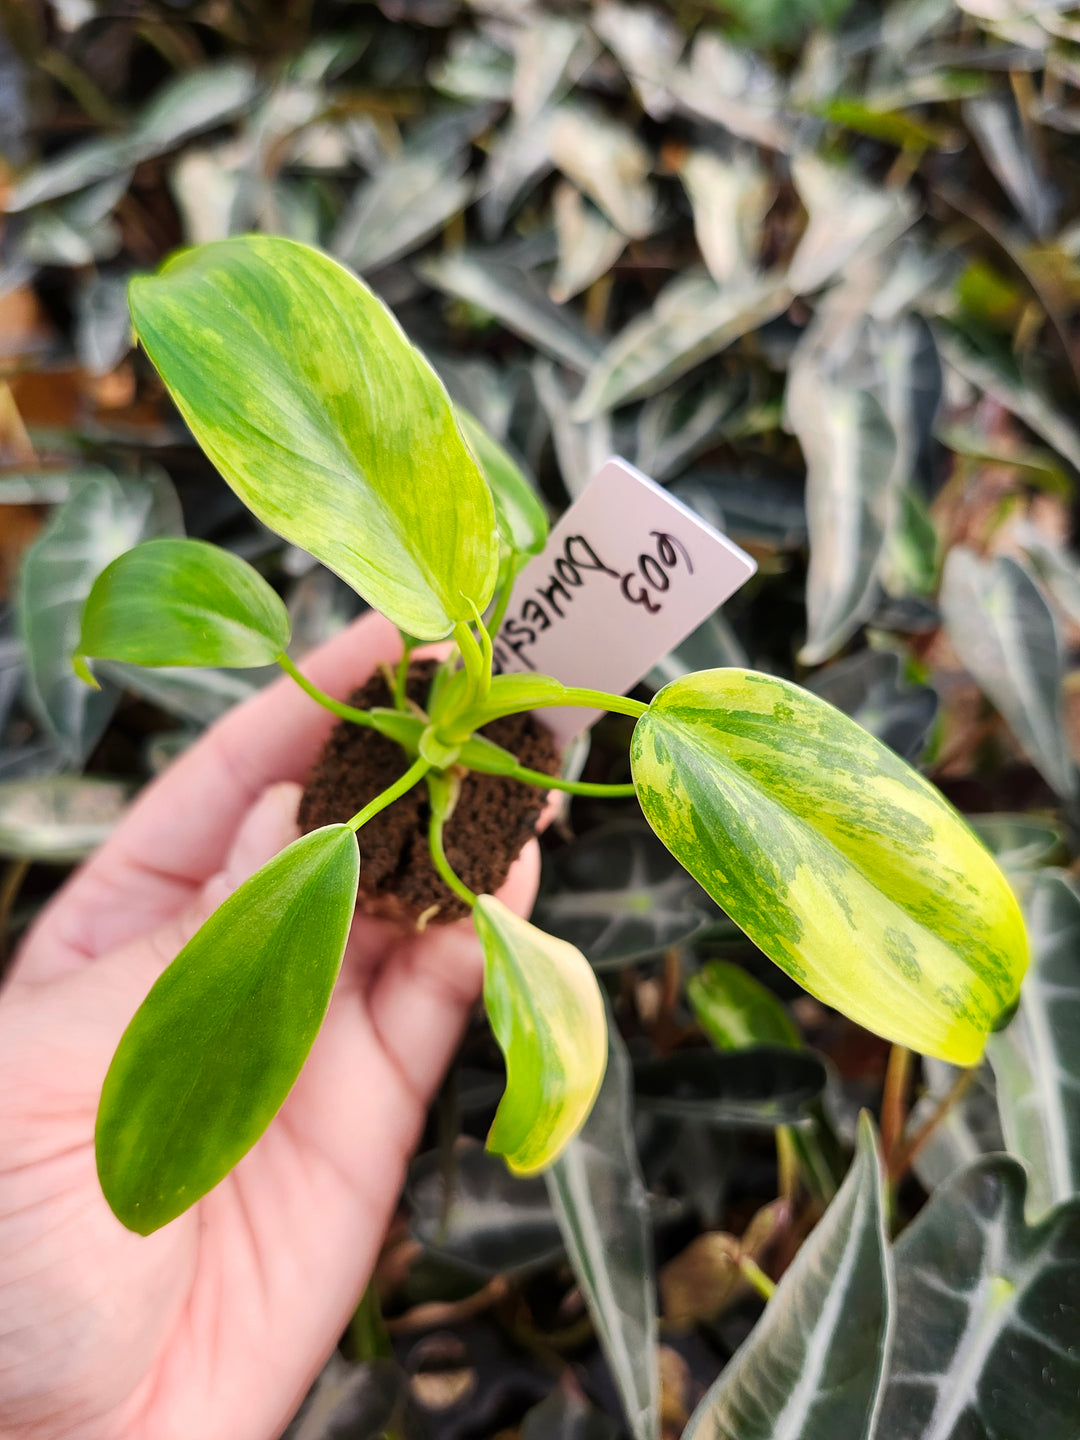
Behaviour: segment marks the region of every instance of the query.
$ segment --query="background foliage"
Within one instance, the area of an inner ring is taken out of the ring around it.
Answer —
[[[1018,1015],[971,1078],[926,1061],[910,1075],[880,1042],[800,994],[697,889],[626,806],[576,801],[549,835],[539,922],[582,947],[603,977],[618,1035],[594,1119],[547,1179],[515,1180],[480,1147],[500,1091],[497,1048],[483,1026],[470,1033],[433,1116],[376,1280],[387,1329],[369,1299],[291,1432],[295,1440],[415,1432],[452,1440],[520,1428],[523,1439],[675,1436],[714,1381],[693,1433],[766,1437],[778,1422],[755,1375],[779,1376],[786,1435],[931,1440],[969,1433],[1072,1439],[1080,1428],[1080,1378],[1057,1316],[1074,1301],[1080,1214],[1080,904],[1070,867],[1076,852],[1080,566],[1071,547],[1079,469],[1080,17],[1057,0],[682,0],[669,4],[437,0],[301,4],[5,2],[0,60],[0,759],[0,919],[9,944],[72,863],[107,834],[132,792],[263,677],[259,671],[154,672],[113,663],[99,694],[70,674],[82,600],[104,565],[139,539],[184,533],[226,545],[270,577],[290,609],[296,658],[355,616],[361,603],[339,580],[253,521],[202,458],[130,336],[125,282],[177,246],[259,229],[320,244],[365,275],[471,412],[518,456],[557,511],[613,449],[638,463],[756,555],[759,576],[653,673],[656,685],[697,667],[746,664],[800,680],[916,762],[971,818],[1023,894],[1035,958]],[[588,778],[624,781],[627,722],[613,717],[594,731]],[[859,1106],[877,1110],[894,1196],[883,1195],[868,1125],[855,1137]],[[847,1363],[859,1372],[846,1414],[829,1409],[830,1378]],[[764,1275],[785,1279],[759,1320]],[[810,1345],[796,1314],[821,1316]]]

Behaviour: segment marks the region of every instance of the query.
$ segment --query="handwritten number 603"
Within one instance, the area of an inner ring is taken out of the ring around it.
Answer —
[[[628,570],[621,578],[620,588],[624,597],[632,603],[642,605],[650,615],[659,612],[662,607],[649,592],[667,592],[671,583],[669,572],[677,568],[681,559],[689,573],[693,574],[693,565],[688,551],[678,538],[666,532],[650,531],[656,542],[655,554],[643,553],[638,556],[636,569]],[[631,588],[638,582],[636,592]]]

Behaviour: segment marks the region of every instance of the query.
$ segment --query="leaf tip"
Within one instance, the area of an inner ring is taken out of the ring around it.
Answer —
[[[100,691],[101,687],[90,668],[84,655],[77,653],[72,658],[72,667],[78,678],[93,689]]]

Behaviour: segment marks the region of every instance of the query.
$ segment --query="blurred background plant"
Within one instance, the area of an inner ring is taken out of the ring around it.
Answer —
[[[141,538],[181,532],[222,543],[258,566],[287,599],[298,657],[355,617],[362,602],[336,577],[253,521],[196,449],[145,358],[132,352],[124,285],[177,246],[260,229],[321,245],[365,276],[441,372],[451,392],[511,449],[556,512],[613,450],[635,462],[756,555],[759,576],[652,673],[654,685],[696,668],[740,663],[798,678],[920,766],[974,822],[1024,894],[1035,958],[1019,1014],[971,1077],[897,1053],[801,994],[724,919],[634,816],[576,800],[547,838],[541,923],[580,945],[603,976],[621,1036],[595,1118],[551,1181],[515,1181],[480,1146],[500,1090],[494,1042],[478,1024],[444,1087],[371,1293],[290,1434],[297,1440],[414,1432],[452,1440],[520,1428],[524,1439],[674,1436],[755,1321],[842,1179],[861,1103],[879,1110],[898,1226],[943,1185],[897,1248],[899,1349],[913,1344],[919,1245],[951,1230],[979,1185],[1024,1199],[1017,1171],[977,1158],[1006,1144],[1029,1166],[1028,1218],[1065,1203],[1041,1231],[988,1202],[978,1211],[1052,1309],[1075,1282],[1080,1181],[1080,905],[1069,868],[1080,840],[1080,562],[1071,548],[1080,462],[1080,14],[1053,0],[674,0],[668,4],[502,0],[218,1],[2,0],[0,85],[0,944],[9,946],[69,868],[108,833],[132,793],[264,676],[103,665],[109,684],[90,693],[69,669],[82,601],[103,565]],[[1075,1437],[1080,1418],[1045,1381],[1049,1336],[1011,1362],[1029,1403],[1023,1434]],[[589,778],[622,781],[627,721],[598,725],[584,766]],[[981,1391],[996,1351],[973,1374],[945,1344],[928,1389]],[[763,1364],[775,1364],[802,1271],[794,1264],[784,1309],[753,1331]],[[829,1273],[823,1226],[802,1254]],[[870,1246],[845,1273],[873,1276]],[[735,1371],[710,1404],[726,1416]]]

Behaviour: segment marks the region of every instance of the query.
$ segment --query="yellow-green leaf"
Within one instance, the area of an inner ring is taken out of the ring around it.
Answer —
[[[607,1058],[607,1030],[603,1000],[591,966],[574,946],[550,936],[525,921],[492,896],[480,896],[474,911],[474,921],[485,955],[484,999],[490,1022],[506,1061],[507,1083],[487,1143],[518,1174],[532,1174],[553,1162],[587,1119],[604,1076]]]
[[[538,554],[546,543],[549,527],[543,503],[512,457],[471,413],[459,406],[456,411],[460,427],[491,489],[499,535],[508,549],[519,556]]]
[[[498,549],[492,496],[460,432],[444,386],[380,301],[349,271],[317,250],[282,238],[248,235],[179,252],[154,276],[136,278],[129,289],[135,330],[200,444],[241,499],[272,529],[316,556],[406,632],[423,640],[441,638],[487,604],[496,581]]]
[[[153,666],[203,666],[256,667],[273,663],[289,642],[290,625],[285,606],[274,590],[246,561],[218,547],[198,540],[164,538],[145,542],[119,556],[96,578],[83,611],[78,654]]]
[[[824,701],[781,679],[735,668],[687,675],[662,689],[636,727],[632,747],[633,775],[645,816],[670,850],[761,949],[811,993],[880,1035],[962,1066],[977,1062],[989,1031],[1008,1018],[1027,964],[1027,942],[1018,902],[991,855],[936,790],[878,740]]]

